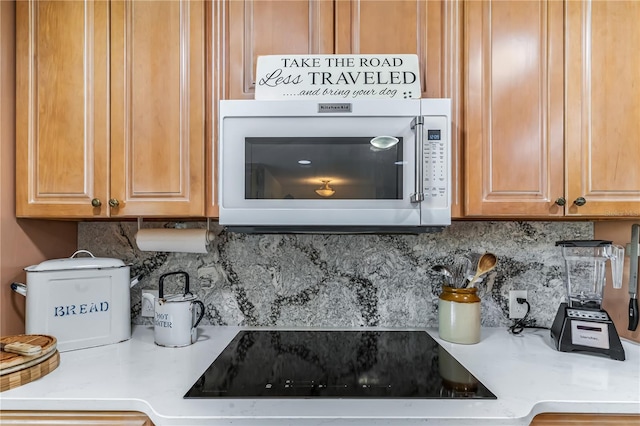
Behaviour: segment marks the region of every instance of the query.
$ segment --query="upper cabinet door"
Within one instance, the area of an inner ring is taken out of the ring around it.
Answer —
[[[566,6],[566,73],[567,77],[566,116],[566,133],[567,155],[566,169],[568,215],[604,216],[608,217],[627,216],[640,217],[640,24],[640,1],[567,1]]]
[[[563,2],[555,1],[536,1],[470,1],[465,3],[464,35],[466,72],[465,79],[466,149],[465,156],[465,212],[467,216],[516,217],[562,216],[565,210],[554,202],[563,196]]]
[[[336,1],[335,26],[335,54],[418,54],[421,79],[422,97],[443,97],[443,74],[446,64],[443,55],[443,10],[445,6],[441,1],[407,0],[390,1],[386,0],[349,0],[351,1]]]
[[[111,177],[111,216],[171,216],[175,217],[204,216],[204,103],[205,89],[204,2],[185,1],[111,1]]]
[[[226,40],[228,52],[228,68],[224,74],[228,79],[224,84],[226,93],[222,93],[223,98],[232,99],[253,99],[255,91],[255,76],[257,57],[261,55],[310,54],[333,54],[333,12],[334,6],[332,1],[302,0],[279,0],[261,1],[239,0],[226,0],[222,3],[227,8],[228,20],[228,31]]]
[[[21,217],[107,217],[109,136],[108,127],[108,50],[109,18],[108,3],[88,1],[19,1],[16,5],[16,144],[16,216]]]

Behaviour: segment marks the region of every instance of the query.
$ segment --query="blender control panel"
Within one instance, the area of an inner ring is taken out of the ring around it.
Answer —
[[[603,321],[609,321],[609,317],[607,313],[602,311],[589,311],[574,309],[567,309],[566,312],[568,317],[574,319],[590,320]]]

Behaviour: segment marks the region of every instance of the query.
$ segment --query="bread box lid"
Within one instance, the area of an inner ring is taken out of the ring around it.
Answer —
[[[39,264],[26,267],[24,270],[28,272],[35,272],[56,271],[67,270],[90,269],[97,269],[118,268],[127,266],[122,260],[113,258],[104,258],[94,257],[93,254],[86,250],[77,250],[71,257],[67,258],[46,260]],[[90,255],[90,257],[74,257],[82,252]]]

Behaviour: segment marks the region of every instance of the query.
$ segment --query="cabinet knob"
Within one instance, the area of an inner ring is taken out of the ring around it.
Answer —
[[[563,197],[558,197],[560,198],[556,199],[555,204],[559,206],[564,206],[566,203],[566,199]]]
[[[114,208],[119,206],[119,201],[116,199],[113,198],[108,200],[110,201],[108,202],[110,207]]]
[[[91,200],[91,205],[94,207],[99,207],[103,204],[102,203],[98,198],[95,198]]]
[[[578,206],[582,206],[586,204],[586,199],[582,197],[578,197],[574,202],[574,204]]]

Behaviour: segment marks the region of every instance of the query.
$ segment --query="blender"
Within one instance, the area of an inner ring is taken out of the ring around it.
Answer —
[[[565,263],[565,284],[568,301],[561,303],[551,328],[551,336],[557,350],[564,352],[581,352],[604,355],[616,360],[624,360],[626,356],[614,324],[606,311],[601,308],[604,288],[606,283],[606,263],[610,260],[613,288],[622,288],[622,273],[624,261],[624,248],[603,240],[568,240],[556,242],[556,246],[560,246]]]

